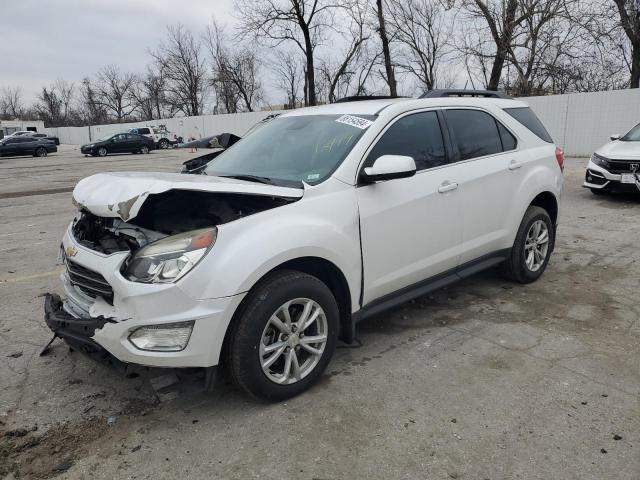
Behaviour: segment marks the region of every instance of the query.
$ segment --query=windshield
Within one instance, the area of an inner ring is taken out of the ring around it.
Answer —
[[[375,116],[325,115],[305,115],[299,116],[276,118],[266,123],[225,151],[209,164],[205,171],[206,175],[257,177],[278,184],[300,183],[317,184],[328,178],[344,159],[375,118]]]
[[[639,141],[640,143],[640,124],[639,124],[634,127],[626,134],[622,137],[619,139],[622,141]]]

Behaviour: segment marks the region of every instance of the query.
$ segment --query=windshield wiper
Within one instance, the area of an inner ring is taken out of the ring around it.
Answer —
[[[274,181],[270,178],[261,176],[251,175],[246,175],[240,174],[242,175],[217,175],[223,178],[231,178],[241,180],[249,181],[266,184],[270,185],[274,185]]]

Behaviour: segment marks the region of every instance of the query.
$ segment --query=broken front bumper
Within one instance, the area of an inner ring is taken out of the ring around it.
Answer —
[[[156,367],[208,367],[217,365],[227,327],[244,294],[218,298],[203,299],[193,298],[180,283],[164,284],[143,284],[130,281],[120,274],[120,267],[126,255],[120,254],[104,255],[89,249],[75,241],[70,228],[63,238],[62,250],[71,254],[69,259],[78,269],[61,273],[61,280],[65,299],[54,295],[47,296],[45,304],[45,321],[52,331],[80,350],[106,352],[121,362]],[[193,322],[193,329],[187,345],[182,351],[153,351],[137,349],[129,339],[132,332],[141,327],[171,324],[181,322]],[[84,279],[92,280],[92,297],[76,283]],[[100,296],[97,286],[103,289],[106,284],[110,289],[109,301]],[[100,283],[95,282],[96,275],[100,276]],[[76,279],[72,280],[69,275],[75,275]]]
[[[63,307],[63,303],[59,296],[54,294],[46,294],[44,305],[44,319],[47,326],[51,329],[55,336],[64,340],[70,347],[83,352],[97,360],[104,361],[118,367],[126,365],[108,353],[109,352],[96,342],[91,339],[97,329],[102,328],[109,320],[103,317],[97,318],[77,318],[64,311]]]

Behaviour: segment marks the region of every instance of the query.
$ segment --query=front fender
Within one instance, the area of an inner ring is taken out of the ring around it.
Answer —
[[[353,186],[321,195],[305,195],[300,201],[266,211],[220,226],[216,243],[202,262],[182,280],[181,287],[197,293],[199,299],[226,297],[249,291],[264,275],[285,262],[303,257],[318,257],[333,263],[345,276],[351,293],[352,309],[356,311],[361,287],[361,264],[357,201]]]

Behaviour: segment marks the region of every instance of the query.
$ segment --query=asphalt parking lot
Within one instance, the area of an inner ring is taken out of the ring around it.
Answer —
[[[587,159],[568,159],[557,248],[546,273],[537,283],[522,287],[505,281],[493,270],[364,322],[359,327],[360,348],[339,348],[320,383],[300,397],[276,405],[252,402],[220,377],[213,392],[198,391],[197,381],[186,378],[160,389],[161,383],[171,383],[171,372],[143,371],[128,378],[69,349],[58,340],[47,357],[37,355],[51,337],[42,320],[42,294],[59,291],[56,257],[62,234],[74,213],[70,192],[77,179],[105,170],[177,171],[181,162],[196,155],[176,150],[88,159],[71,147],[62,146],[59,153],[42,159],[28,157],[0,160],[0,478],[144,478],[305,479],[328,480],[354,478],[383,479],[640,479],[640,196],[596,197],[580,187]]]

